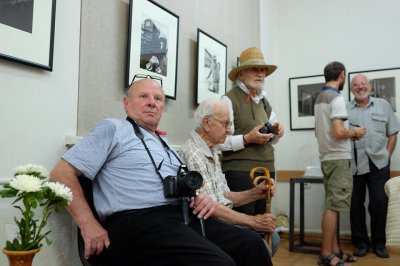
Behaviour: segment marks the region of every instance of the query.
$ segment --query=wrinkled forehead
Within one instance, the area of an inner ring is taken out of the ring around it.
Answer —
[[[133,82],[128,91],[128,95],[131,94],[133,95],[145,93],[158,94],[162,95],[164,98],[164,92],[160,84],[157,80],[151,79],[145,78],[147,79],[136,80],[138,81]]]

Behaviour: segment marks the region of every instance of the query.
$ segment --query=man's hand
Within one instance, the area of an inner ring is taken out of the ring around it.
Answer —
[[[274,127],[274,131],[278,138],[280,138],[284,135],[284,131],[283,124],[279,122],[275,122],[273,123],[272,124],[273,129]]]
[[[88,223],[80,227],[81,232],[85,245],[84,253],[86,258],[87,258],[91,255],[97,254],[98,255],[102,252],[104,248],[108,248],[110,244],[110,242],[107,231],[96,221],[90,223]]]
[[[356,135],[353,139],[358,140],[360,139],[366,134],[367,130],[366,128],[360,127],[355,127],[351,130],[355,130],[354,131]]]
[[[274,231],[276,227],[276,219],[274,215],[270,214],[260,214],[258,215],[252,216],[253,220],[251,226],[252,229],[269,233],[275,232]]]
[[[264,124],[260,124],[262,125],[257,126],[254,128],[247,134],[243,136],[246,143],[252,143],[259,144],[263,144],[268,142],[272,136],[272,133],[268,134],[264,134],[259,132],[259,131],[263,126],[264,128]]]
[[[269,189],[269,184],[265,181],[264,181],[251,189],[252,197],[255,200],[265,198],[267,190]],[[271,196],[275,196],[275,183],[274,179],[271,178],[271,184],[272,182],[271,189]]]
[[[196,215],[199,219],[203,219],[205,220],[212,215],[215,209],[215,203],[211,197],[207,194],[207,193],[203,192],[201,194],[197,196],[191,201],[190,206],[193,210],[193,214]]]

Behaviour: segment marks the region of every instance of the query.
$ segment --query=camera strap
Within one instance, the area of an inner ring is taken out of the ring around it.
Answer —
[[[144,136],[137,122],[132,119],[129,116],[125,119],[129,122],[130,122],[133,127],[134,131],[136,135],[141,141],[144,146],[146,151],[149,156],[154,167],[156,172],[160,178],[161,180],[161,182],[163,182],[163,178],[159,170],[160,169],[163,162],[164,161],[161,162],[159,167],[157,167],[153,157],[152,156],[144,140]],[[160,137],[159,138],[162,143],[164,147],[171,151],[174,156],[178,161],[181,164],[183,164],[179,157],[176,155],[174,151],[170,149],[167,143]]]

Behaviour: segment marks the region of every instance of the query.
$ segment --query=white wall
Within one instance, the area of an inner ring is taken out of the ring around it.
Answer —
[[[1,122],[0,131],[0,177],[3,182],[11,177],[13,169],[18,165],[30,163],[40,164],[51,170],[60,157],[65,151],[64,139],[65,135],[75,135],[77,128],[77,110],[78,88],[80,21],[80,0],[58,0],[56,6],[56,18],[54,48],[53,71],[49,72],[3,59],[0,59],[0,118]],[[59,239],[50,247],[45,245],[35,259],[33,265],[66,265],[70,258],[71,230],[71,220],[68,214],[64,213],[59,215],[55,215],[49,225],[53,231],[51,235],[53,239]],[[5,246],[5,225],[14,224],[10,213],[14,213],[9,199],[0,199],[0,247]],[[0,255],[0,265],[7,265],[7,260],[4,255]]]
[[[310,0],[306,1],[286,0],[275,1],[269,0],[260,0],[267,8],[261,8],[261,18],[272,27],[265,27],[261,29],[261,37],[263,50],[268,52],[268,58],[274,59],[270,62],[278,65],[278,70],[272,76],[267,79],[267,90],[270,94],[273,107],[286,128],[286,135],[277,146],[277,170],[304,170],[305,166],[319,164],[317,145],[313,130],[303,131],[290,131],[289,100],[289,78],[323,74],[323,67],[331,61],[336,60],[343,62],[348,72],[400,67],[400,55],[398,51],[400,44],[398,11],[400,7],[400,2],[395,0],[374,1],[370,0],[339,0],[335,1],[323,0]],[[315,183],[306,193],[308,207],[316,211],[306,216],[308,230],[319,230],[321,216],[318,211],[318,206],[323,209],[323,187]],[[289,183],[280,183],[275,204],[275,211],[289,213]],[[400,170],[400,147],[398,147],[392,158],[391,170]],[[341,226],[342,231],[349,231],[348,213],[342,213]],[[347,99],[348,93],[346,83],[343,94]]]

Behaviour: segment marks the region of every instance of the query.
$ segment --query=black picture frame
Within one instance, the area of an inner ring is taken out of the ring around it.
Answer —
[[[179,32],[179,16],[155,2],[148,0],[130,0],[129,6],[128,44],[125,85],[128,87],[132,80],[135,74],[140,74],[156,76],[162,78],[164,92],[167,98],[176,99],[177,83],[178,46]]]
[[[226,93],[227,63],[227,45],[225,44],[198,28],[197,31],[197,54],[196,89],[196,103],[199,104],[204,100],[210,98],[220,99],[219,98]]]
[[[53,60],[54,40],[55,24],[56,0],[41,0],[39,1],[29,0],[27,1],[9,1],[8,3],[2,0],[0,12],[0,57],[9,60],[49,71],[53,71]]]
[[[325,83],[324,75],[312,75],[314,76],[297,77],[289,78],[289,95],[290,117],[290,130],[313,130],[315,127],[314,104],[317,97]]]
[[[385,69],[381,69],[349,72],[348,76],[349,99],[353,100],[354,98],[351,92],[351,80],[355,75],[362,74],[368,77],[371,84],[372,88],[370,95],[377,98],[382,98],[388,101],[392,108],[395,113],[400,109],[400,97],[396,95],[398,85],[400,82],[400,68],[389,68]]]

